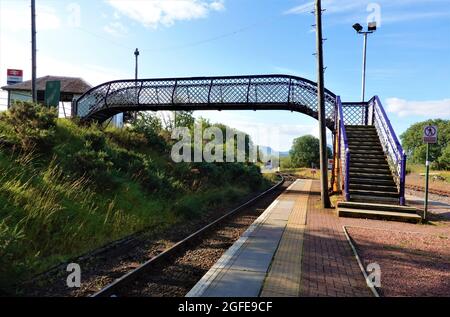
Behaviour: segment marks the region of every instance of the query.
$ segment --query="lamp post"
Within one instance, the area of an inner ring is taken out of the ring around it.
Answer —
[[[362,25],[358,23],[354,24],[353,27],[358,34],[362,34],[364,36],[363,55],[362,77],[362,102],[365,102],[365,98],[366,78],[366,70],[367,44],[368,34],[371,34],[375,32],[377,28],[377,26],[376,22],[370,22],[368,25],[368,30],[364,32],[364,29]]]
[[[134,53],[135,57],[135,78],[136,82],[138,78],[138,58],[140,54],[139,50],[138,49],[137,47]]]

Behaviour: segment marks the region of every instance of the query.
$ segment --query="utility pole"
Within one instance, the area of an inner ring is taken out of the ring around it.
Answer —
[[[34,103],[37,102],[37,98],[36,77],[36,27],[35,0],[31,0],[31,20],[32,52],[32,99]]]
[[[331,206],[328,190],[328,169],[327,152],[326,135],[325,110],[324,87],[324,77],[323,54],[322,18],[322,13],[321,0],[316,0],[315,10],[316,18],[316,31],[317,59],[318,73],[317,86],[318,108],[318,114],[320,133],[319,140],[320,138],[320,162],[321,194],[322,208],[330,208]]]

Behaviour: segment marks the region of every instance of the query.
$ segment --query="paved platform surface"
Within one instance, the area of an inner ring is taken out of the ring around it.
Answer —
[[[287,225],[291,226],[301,220],[303,210],[300,204],[306,202],[312,181],[305,181],[297,180],[267,208],[264,212],[205,275],[187,295],[189,297],[254,297],[259,296],[274,256],[282,239],[284,244],[290,240],[283,236]],[[303,195],[307,198],[298,199]]]
[[[279,196],[242,236],[220,259],[194,287],[186,296],[191,297],[235,297],[316,296],[373,296],[367,286],[337,217],[333,214],[333,210],[322,210],[320,203],[319,182],[310,180],[298,180]]]
[[[195,297],[202,296],[235,297],[277,296],[330,297],[356,296],[360,297],[373,296],[366,283],[344,233],[343,227],[352,228],[364,228],[433,235],[450,238],[450,205],[442,202],[430,201],[430,212],[435,220],[432,225],[420,225],[397,222],[351,218],[338,218],[332,209],[322,210],[320,200],[320,185],[319,181],[298,180],[284,193],[278,197],[244,234],[222,257],[187,295]],[[424,199],[408,195],[408,204],[420,208]],[[375,245],[375,241],[369,242]]]

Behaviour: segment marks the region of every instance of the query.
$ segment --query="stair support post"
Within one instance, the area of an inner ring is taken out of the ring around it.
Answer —
[[[399,190],[400,198],[400,204],[401,206],[405,206],[406,203],[405,198],[405,191],[406,171],[406,162],[407,158],[406,154],[404,154],[402,155],[401,166],[400,185],[400,192]]]

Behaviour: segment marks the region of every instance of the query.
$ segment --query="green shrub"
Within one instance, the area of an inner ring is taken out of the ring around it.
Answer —
[[[14,103],[8,111],[0,114],[0,121],[8,125],[10,129],[2,133],[6,139],[13,142],[19,146],[22,150],[27,152],[32,150],[43,151],[47,149],[51,146],[51,141],[55,131],[57,112],[55,108],[49,108],[27,102],[21,102],[19,101]]]

